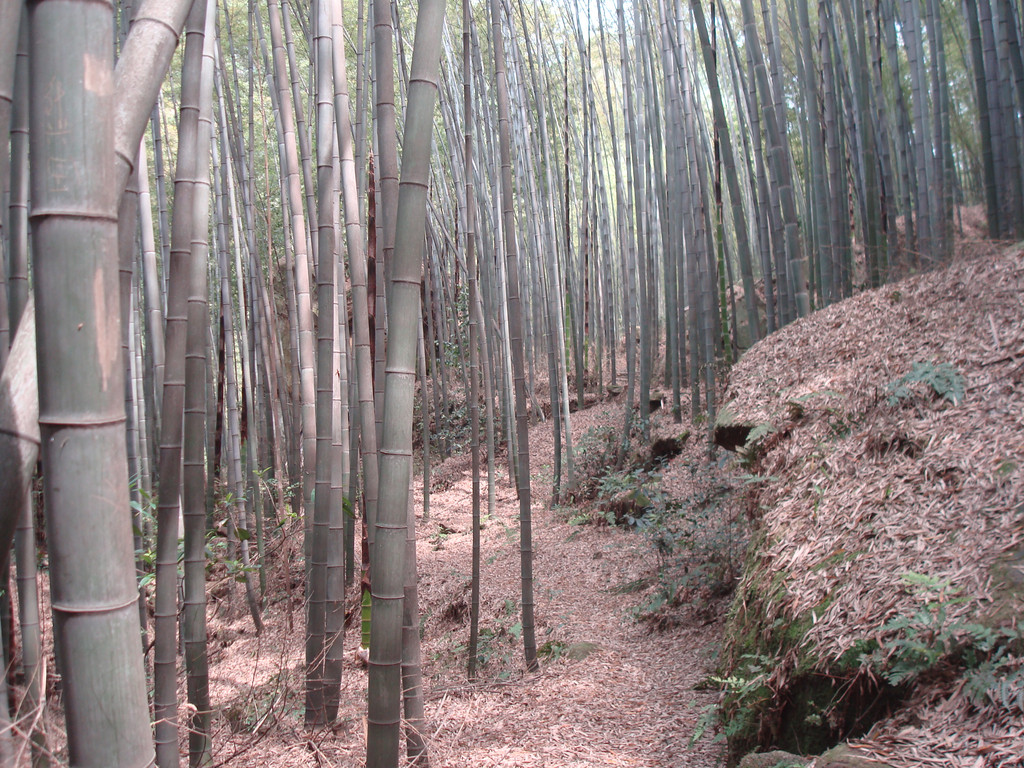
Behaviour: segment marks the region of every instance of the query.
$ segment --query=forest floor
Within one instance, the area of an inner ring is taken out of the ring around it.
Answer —
[[[654,626],[636,617],[645,586],[657,581],[658,554],[647,537],[588,518],[587,505],[564,507],[550,505],[553,448],[551,420],[531,427],[537,644],[541,647],[540,672],[526,673],[518,630],[520,597],[519,502],[499,461],[493,514],[487,514],[486,477],[482,485],[481,664],[477,683],[466,682],[472,503],[469,455],[459,453],[433,468],[428,519],[423,520],[421,478],[417,480],[418,565],[427,743],[434,766],[547,766],[565,768],[588,766],[712,766],[721,762],[722,748],[709,740],[687,745],[703,711],[719,694],[695,689],[713,668],[725,603],[700,592],[669,626]],[[257,638],[237,596],[232,621],[215,615],[211,623],[211,692],[216,708],[215,765],[358,766],[365,758],[366,669],[356,657],[358,627],[348,629],[339,726],[332,732],[306,732],[301,725],[303,660],[301,566],[293,566],[291,598],[281,582],[272,585],[263,634]],[[621,396],[572,414],[571,424],[576,443],[610,425],[621,431]],[[704,460],[701,440],[691,440],[689,449],[661,470],[664,492],[686,495],[693,474],[686,468]],[[678,434],[684,429],[663,412],[652,421],[653,431]]]

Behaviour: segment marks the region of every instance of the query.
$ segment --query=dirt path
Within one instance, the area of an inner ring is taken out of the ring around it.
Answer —
[[[686,747],[695,723],[712,696],[692,690],[708,671],[710,649],[717,638],[719,626],[703,624],[653,633],[630,617],[639,597],[615,589],[650,574],[655,567],[652,549],[640,536],[605,526],[567,524],[572,510],[550,509],[551,425],[535,425],[530,434],[533,467],[537,643],[554,651],[556,658],[544,657],[540,674],[522,676],[521,646],[510,635],[518,620],[519,575],[518,502],[503,476],[494,517],[484,530],[481,629],[493,632],[494,657],[481,669],[482,677],[510,679],[474,687],[465,685],[462,656],[456,661],[449,649],[463,643],[468,621],[454,621],[468,597],[468,569],[471,540],[471,477],[468,469],[446,490],[432,494],[430,518],[420,530],[421,608],[426,615],[424,654],[434,759],[444,766],[713,766],[719,753],[708,745],[691,750]],[[574,415],[576,440],[591,426],[618,420],[619,408],[599,406]],[[439,525],[452,532],[438,537]],[[453,470],[442,466],[440,476]],[[462,460],[449,460],[461,469]]]
[[[707,675],[720,632],[720,624],[699,622],[653,633],[629,614],[639,596],[614,589],[654,572],[654,551],[640,536],[605,526],[568,524],[573,510],[549,509],[552,440],[550,421],[531,428],[534,501],[536,633],[543,654],[540,672],[526,675],[521,643],[516,640],[519,618],[519,565],[518,500],[503,471],[498,478],[494,515],[487,517],[482,534],[481,652],[486,658],[477,685],[467,685],[465,674],[471,541],[471,481],[468,456],[456,456],[435,469],[428,520],[417,519],[425,694],[431,764],[451,768],[490,766],[572,768],[587,766],[710,766],[719,763],[721,749],[707,741],[690,750],[687,742],[702,711],[717,695],[694,691],[694,685]],[[366,671],[350,656],[343,676],[342,721],[334,736],[307,740],[301,734],[301,607],[294,604],[294,631],[282,626],[282,606],[271,607],[269,623],[276,624],[261,640],[238,633],[244,619],[220,631],[232,639],[215,668],[214,700],[237,699],[240,687],[253,681],[268,700],[276,689],[285,703],[283,713],[270,716],[260,736],[222,734],[219,759],[230,765],[359,765],[363,757]],[[577,438],[593,425],[618,422],[619,407],[599,405],[574,415]],[[346,644],[354,650],[358,633],[350,629]],[[254,666],[257,645],[265,649]],[[231,758],[234,748],[246,753]]]

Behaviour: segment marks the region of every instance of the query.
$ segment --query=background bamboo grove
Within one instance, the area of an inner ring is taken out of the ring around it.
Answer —
[[[427,765],[413,525],[429,512],[430,461],[467,445],[472,453],[474,521],[494,502],[495,464],[505,454],[520,501],[521,619],[524,666],[535,668],[529,426],[548,397],[555,444],[554,500],[574,494],[572,411],[589,394],[626,393],[624,436],[645,426],[652,399],[714,424],[716,384],[733,361],[766,334],[857,291],[949,260],[966,205],[981,207],[992,239],[1024,238],[1024,16],[1014,0],[657,0],[576,2],[348,0],[125,0],[0,0],[0,560],[17,574],[19,652],[4,634],[7,669],[19,668],[16,711],[0,706],[0,763],[11,758],[23,733],[39,767],[53,760],[35,712],[42,699],[36,541],[44,544],[59,673],[63,676],[69,763],[78,766],[172,766],[209,764],[213,753],[206,621],[210,542],[217,540],[258,633],[267,596],[269,551],[282,549],[305,565],[305,725],[314,730],[336,723],[346,609],[362,616],[369,663],[367,760],[374,767],[398,765],[403,728],[410,761]],[[476,679],[480,537],[473,552],[468,677]],[[39,460],[46,537],[29,491]],[[413,467],[422,467],[424,496],[413,495]]]

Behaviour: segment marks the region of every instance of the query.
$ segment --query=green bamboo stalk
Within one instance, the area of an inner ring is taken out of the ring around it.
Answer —
[[[154,234],[146,147],[140,143],[137,161],[139,184],[138,206],[142,256],[141,260],[147,349],[152,363],[152,402],[155,407],[155,412],[159,414],[164,378],[165,364],[165,339],[160,280],[158,272]]]
[[[10,133],[15,85],[15,75],[19,33],[23,4],[22,0],[0,0],[0,257],[5,251],[5,242],[8,236],[8,212],[4,202],[4,193],[9,181],[10,155],[7,150]],[[0,369],[5,362],[11,339],[11,324],[9,319],[6,269],[0,269]]]
[[[989,237],[993,239],[998,238],[1000,230],[998,197],[992,140],[991,118],[989,109],[984,55],[982,47],[981,32],[978,16],[978,0],[964,0],[966,13],[974,74],[975,95],[979,124],[988,231]]]
[[[996,38],[1000,94],[1005,150],[1006,186],[1002,199],[1008,236],[1017,237],[1024,235],[1024,175],[1022,171],[1024,160],[1021,143],[1024,138],[1024,128],[1021,124],[1020,110],[1024,108],[1024,68],[1012,6],[1002,0],[993,0],[992,5],[993,24]],[[943,61],[944,57],[940,30],[932,59]],[[941,116],[936,112],[937,136],[941,134]],[[939,86],[937,82],[933,89],[939,92],[935,99],[941,104]],[[941,152],[936,152],[936,161],[941,160]],[[942,26],[937,17],[935,23]],[[935,80],[940,76],[936,70]]]
[[[159,460],[160,483],[157,506],[156,633],[154,660],[154,711],[159,768],[178,766],[176,641],[177,637],[177,544],[182,471],[188,320],[188,301],[192,268],[191,246],[195,221],[194,202],[201,161],[198,152],[203,53],[207,7],[204,2],[195,2],[187,20],[178,139],[179,148],[176,171],[166,318],[166,363],[161,420],[162,427]]]
[[[193,5],[193,0],[143,0],[133,15],[131,30],[120,53],[115,71],[115,149],[117,157],[117,189],[123,189],[134,167],[140,141],[168,69],[187,16]]]
[[[35,319],[34,302],[30,296],[19,325],[15,329],[14,341],[0,378],[0,497],[4,514],[0,518],[0,547],[7,553],[13,537],[18,567],[19,605],[21,609],[22,639],[22,661],[26,679],[25,705],[29,716],[36,718],[41,701],[39,657],[38,608],[33,571],[35,566],[34,537],[25,532],[24,527],[32,522],[32,505],[29,490],[39,453],[38,391],[36,385]],[[5,707],[0,713],[0,725],[8,730],[7,738],[0,737],[0,759],[13,764],[15,754],[9,710]],[[37,745],[45,746],[45,738],[40,728],[32,726],[33,766],[41,765],[46,754]],[[6,679],[0,685],[6,693]]]
[[[463,112],[463,153],[465,208],[465,247],[469,296],[470,393],[469,398],[472,492],[472,532],[470,626],[468,645],[467,676],[470,681],[476,680],[476,672],[479,634],[481,541],[480,532],[480,430],[479,385],[480,351],[479,345],[480,327],[478,272],[476,249],[476,207],[474,177],[472,68],[471,31],[473,21],[470,0],[462,0],[463,25],[462,38]]]
[[[22,506],[15,538],[19,615],[22,641],[21,650],[25,691],[20,715],[32,723],[30,728],[31,758],[33,768],[45,768],[51,764],[46,735],[43,726],[42,708],[45,702],[45,693],[43,689],[44,661],[40,620],[33,506],[28,497]]]
[[[714,74],[714,55],[699,2],[691,2],[707,73],[714,114],[720,140],[721,152],[728,188],[745,298],[745,307],[753,342],[761,337],[760,321],[756,306],[751,254],[749,242],[747,219],[743,204],[744,197],[740,187],[740,179],[720,88]]]
[[[416,366],[417,324],[420,318],[420,291],[434,104],[437,88],[444,6],[442,0],[424,0],[418,12],[403,143],[403,174],[400,188],[394,261],[392,265],[389,300],[396,309],[390,318],[385,387],[384,426],[380,465],[380,497],[376,526],[372,588],[373,618],[369,659],[367,765],[371,768],[393,768],[398,765],[400,724],[403,604],[412,454],[412,420]]]
[[[297,325],[298,399],[300,412],[302,443],[301,461],[302,509],[307,530],[312,524],[313,493],[315,481],[316,429],[315,386],[315,348],[310,286],[310,267],[307,246],[307,230],[300,179],[301,167],[297,144],[292,93],[289,89],[285,58],[285,43],[282,35],[281,10],[276,0],[268,0],[270,29],[273,52],[273,80],[278,91],[280,124],[284,145],[282,176],[289,219],[294,265],[293,271],[296,297],[295,318]],[[307,538],[305,549],[307,566],[311,563],[311,540]]]
[[[523,333],[523,316],[520,298],[520,282],[513,199],[510,135],[509,128],[510,110],[500,9],[496,0],[491,0],[492,45],[498,107],[499,145],[501,169],[501,206],[507,276],[506,290],[509,332],[507,337],[511,352],[515,400],[514,408],[517,442],[516,478],[520,509],[520,568],[522,625],[525,661],[528,669],[534,672],[538,667],[534,621],[532,517],[529,439],[527,415]]]
[[[805,135],[810,139],[811,179],[811,194],[807,207],[814,224],[814,236],[817,243],[817,260],[821,271],[820,292],[825,305],[836,300],[833,272],[832,246],[829,227],[828,206],[822,207],[821,202],[828,199],[825,171],[826,167],[823,131],[824,120],[819,112],[819,95],[817,70],[814,59],[810,28],[810,18],[807,0],[797,0],[801,54],[804,64],[806,87],[802,89],[805,97],[804,112]]]
[[[186,347],[182,450],[182,514],[184,521],[185,591],[181,621],[184,640],[188,699],[190,706],[189,731],[189,762],[192,767],[208,764],[212,757],[212,709],[209,696],[205,590],[207,499],[214,482],[214,476],[207,476],[207,341],[209,333],[208,293],[209,235],[211,207],[210,165],[213,110],[215,27],[215,0],[208,0],[205,17],[195,150],[198,164],[192,202],[193,227],[190,248],[190,268],[186,314]],[[177,764],[178,744],[166,747],[168,755],[173,750]]]
[[[342,30],[336,23],[333,33],[335,43],[333,47],[336,126],[340,151],[341,184],[352,296],[353,344],[357,390],[359,447],[363,465],[363,500],[369,545],[373,540],[377,512],[379,479],[373,384],[373,363],[370,340],[370,323],[367,282],[367,259],[364,245],[354,150]],[[342,15],[340,0],[335,0],[333,19],[340,21]],[[373,237],[372,226],[368,225],[368,234]]]
[[[327,593],[327,566],[330,519],[334,392],[334,339],[336,331],[334,304],[336,291],[334,281],[335,259],[333,191],[335,187],[333,157],[335,131],[331,13],[327,0],[316,3],[315,28],[317,175],[318,250],[317,282],[319,315],[318,320],[316,419],[316,487],[312,532],[312,568],[308,571],[307,594],[306,673],[306,698],[305,721],[308,727],[329,724],[325,700]]]
[[[346,565],[351,555],[346,549],[346,528],[351,529],[353,493],[351,489],[350,466],[352,450],[349,347],[346,281],[343,262],[336,255],[334,262],[336,332],[334,336],[334,399],[332,450],[331,494],[327,569],[325,691],[327,718],[331,723],[336,719],[339,706],[344,652],[346,575]],[[333,155],[333,170],[332,209],[335,215],[335,242],[340,244],[342,236],[340,205],[340,154],[336,146]],[[333,18],[332,8],[332,39],[342,20]]]
[[[27,12],[22,15],[16,43],[17,53],[13,68],[13,102],[10,114],[10,161],[9,210],[0,215],[1,220],[7,215],[9,236],[7,246],[9,273],[5,275],[7,284],[2,301],[8,305],[0,307],[0,323],[4,325],[3,337],[9,327],[11,334],[20,322],[21,313],[17,310],[24,307],[30,292],[28,280],[29,240],[29,124],[30,96],[28,43],[29,33],[29,21]],[[0,353],[0,366],[7,351],[5,347]],[[5,178],[0,176],[0,191],[3,187]],[[4,238],[0,232],[0,244]],[[0,155],[6,153],[0,148]]]
[[[137,598],[128,498],[125,432],[116,266],[118,189],[115,181],[112,7],[109,3],[56,0],[31,4],[32,91],[41,97],[32,101],[30,117],[31,154],[35,160],[31,183],[35,291],[38,313],[39,410],[46,477],[44,487],[55,636],[66,681],[64,696],[70,764],[86,767],[151,766],[153,757],[142,657],[139,652]]]
[[[307,215],[305,223],[306,252],[310,260],[310,280],[316,271],[318,241],[316,235],[318,225],[315,218],[316,204],[316,195],[313,183],[312,158],[310,138],[302,92],[301,71],[298,64],[291,22],[293,13],[290,0],[281,0],[281,16],[291,89],[291,96],[301,172]],[[304,26],[305,19],[302,14],[295,12],[300,24]],[[310,47],[309,35],[305,34],[307,48]]]
[[[832,50],[832,36],[830,28],[822,28],[820,34],[822,78],[823,123],[826,136],[826,153],[828,176],[829,240],[832,247],[830,252],[824,256],[831,264],[832,285],[826,293],[836,297],[849,296],[848,283],[850,257],[848,245],[848,227],[846,223],[845,174],[839,122],[840,98],[836,84],[836,73]],[[818,11],[819,27],[827,27],[829,12],[824,0],[819,0]],[[909,219],[910,212],[908,207],[907,214]]]
[[[772,97],[773,91],[768,75],[754,18],[751,0],[741,0],[746,38],[754,64],[755,75],[762,100],[762,107],[766,125],[771,160],[779,190],[782,214],[785,225],[785,246],[788,272],[795,302],[796,316],[803,317],[810,312],[808,260],[800,239],[791,168],[788,158],[783,129],[784,116],[779,113]]]

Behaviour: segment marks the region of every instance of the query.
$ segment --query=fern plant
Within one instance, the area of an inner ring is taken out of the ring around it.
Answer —
[[[894,686],[909,684],[940,667],[961,669],[964,673],[964,692],[975,707],[992,706],[1019,714],[1024,713],[1024,658],[1024,620],[1013,626],[995,628],[976,623],[949,620],[949,608],[967,601],[949,582],[917,573],[903,575],[904,580],[922,592],[933,594],[912,615],[894,617],[881,628],[896,635],[862,658]]]
[[[777,431],[775,425],[770,422],[765,422],[757,425],[750,431],[744,444],[739,450],[742,465],[748,468],[753,467],[761,450],[763,444],[766,439]]]
[[[898,405],[902,401],[911,399],[915,394],[911,385],[918,383],[926,384],[935,395],[955,405],[963,401],[965,394],[965,379],[951,363],[920,362],[913,362],[911,371],[887,385],[887,401],[890,406]]]
[[[996,707],[1019,717],[1024,714],[1024,636],[1024,620],[1015,626],[994,629],[978,625],[969,625],[978,642],[976,647],[969,650],[969,670],[965,678],[964,692],[976,707]]]
[[[712,731],[716,732],[715,741],[728,739],[749,728],[752,720],[756,717],[762,703],[770,694],[767,684],[771,670],[778,660],[759,654],[744,654],[734,674],[724,677],[712,675],[707,678],[707,683],[722,690],[724,694],[723,701],[705,707],[690,738],[689,747],[693,746]]]

